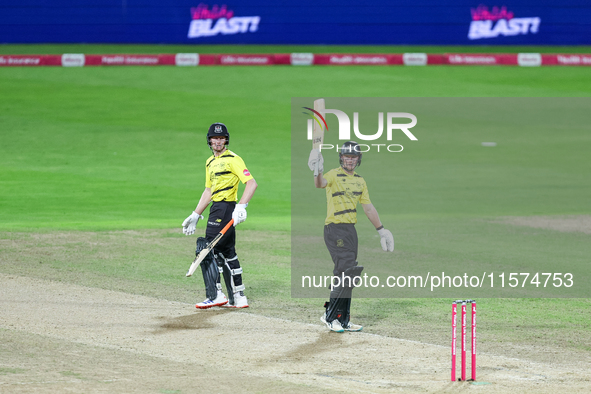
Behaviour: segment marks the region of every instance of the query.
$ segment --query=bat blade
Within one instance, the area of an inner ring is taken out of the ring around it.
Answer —
[[[185,277],[189,277],[193,274],[200,264],[211,250],[210,248],[208,248],[201,250],[201,251],[197,256],[191,265]]]
[[[318,122],[315,121],[313,131],[313,149],[319,149],[323,143],[324,135],[324,130]],[[325,99],[319,99],[314,101],[314,110],[318,112],[324,116],[325,104]],[[319,172],[319,164],[317,161],[314,171],[314,176],[317,176]]]
[[[324,130],[321,126],[319,122],[315,122],[313,130],[313,148],[318,149],[323,142],[324,136]],[[318,112],[324,116],[325,104],[325,99],[319,99],[314,101],[314,110]]]
[[[207,246],[207,247],[201,250],[191,265],[185,277],[190,277],[195,271],[200,264],[205,258],[213,249],[215,246],[227,231],[233,224],[235,220],[231,219],[228,223],[217,235]]]

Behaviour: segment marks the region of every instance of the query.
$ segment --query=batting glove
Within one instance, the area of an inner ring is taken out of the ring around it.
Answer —
[[[381,244],[383,250],[386,251],[392,252],[394,249],[394,241],[392,233],[388,230],[384,228],[381,228],[378,232],[381,238],[380,240]]]
[[[308,165],[311,171],[313,171],[315,174],[324,172],[323,171],[323,157],[319,149],[312,149],[309,156]]]
[[[232,214],[232,217],[234,221],[233,225],[235,226],[245,221],[247,217],[246,206],[247,208],[248,203],[246,204],[237,204]]]
[[[186,235],[190,235],[194,234],[196,227],[197,224],[199,220],[204,218],[201,214],[197,214],[194,210],[191,215],[184,220],[182,224],[183,229],[183,233]]]

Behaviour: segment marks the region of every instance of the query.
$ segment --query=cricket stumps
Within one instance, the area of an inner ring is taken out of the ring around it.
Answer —
[[[457,300],[452,302],[452,330],[451,353],[451,381],[456,381],[457,329],[457,307],[459,303],[461,307],[461,318],[460,322],[461,326],[461,369],[459,381],[466,381],[467,350],[466,346],[467,332],[467,304],[471,304],[471,318],[470,322],[471,326],[471,331],[470,335],[471,343],[471,382],[476,380],[476,300]]]

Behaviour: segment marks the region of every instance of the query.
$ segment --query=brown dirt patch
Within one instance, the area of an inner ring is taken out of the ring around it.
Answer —
[[[570,216],[538,216],[516,217],[501,217],[496,222],[518,226],[523,226],[542,229],[553,230],[563,232],[576,232],[588,234],[591,234],[591,216],[587,215],[572,215]]]

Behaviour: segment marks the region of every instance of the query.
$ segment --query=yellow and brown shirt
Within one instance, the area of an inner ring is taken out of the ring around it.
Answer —
[[[327,180],[326,192],[327,200],[327,216],[325,224],[336,223],[357,223],[357,218],[356,209],[357,203],[366,204],[371,203],[366,182],[361,176],[356,173],[350,175],[340,167],[329,171],[322,176]]]
[[[206,160],[206,178],[205,187],[211,189],[213,202],[226,201],[237,201],[238,185],[240,181],[244,183],[253,178],[241,157],[229,150],[227,150],[217,157],[213,155]]]

